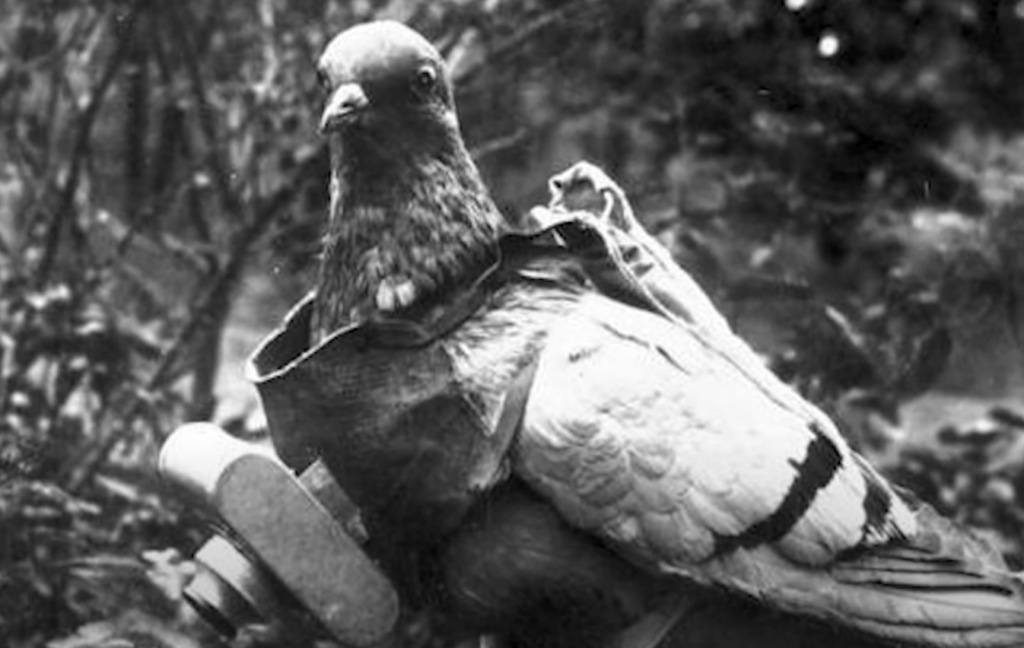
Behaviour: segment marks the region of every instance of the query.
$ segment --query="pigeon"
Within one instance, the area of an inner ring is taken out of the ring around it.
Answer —
[[[490,510],[506,537],[514,536],[516,506],[488,508],[505,488],[515,488],[578,540],[633,574],[622,582],[656,582],[659,590],[704,591],[818,621],[899,645],[988,647],[1024,645],[1024,587],[988,547],[890,483],[848,445],[831,419],[775,376],[729,327],[692,280],[659,252],[634,220],[554,209],[547,215],[568,224],[544,239],[517,237],[492,200],[461,138],[449,73],[440,54],[424,37],[400,23],[385,21],[355,25],[330,41],[317,67],[326,98],[320,126],[332,149],[331,204],[319,274],[308,317],[310,345],[327,345],[356,329],[369,330],[345,359],[353,362],[386,331],[431,330],[418,344],[442,359],[406,374],[411,384],[443,371],[445,385],[461,394],[452,410],[425,407],[395,421],[406,428],[397,436],[338,425],[308,439],[366,514],[370,534],[398,555],[429,542],[444,571],[459,571],[445,556],[482,556]],[[631,289],[587,260],[573,264],[573,237],[603,246],[606,261],[633,243],[658,280]],[[390,389],[389,407],[366,405],[360,416],[403,406],[413,397],[413,389]],[[469,600],[474,581],[464,573],[447,576]],[[457,425],[437,412],[456,411],[475,422],[476,428]],[[589,176],[602,191],[608,183],[590,171]]]

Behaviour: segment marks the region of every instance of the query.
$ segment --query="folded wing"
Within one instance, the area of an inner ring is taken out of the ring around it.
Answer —
[[[899,497],[879,475],[845,445],[830,420],[776,379],[740,341],[708,343],[702,334],[680,323],[592,293],[551,332],[538,367],[515,454],[515,472],[551,501],[570,523],[593,533],[625,556],[648,569],[746,593],[776,607],[831,619],[883,636],[938,645],[1019,645],[1024,638],[1024,604],[1017,579],[949,552],[936,540],[955,532],[936,527]]]

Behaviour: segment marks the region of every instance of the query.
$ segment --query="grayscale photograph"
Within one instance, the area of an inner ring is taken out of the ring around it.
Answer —
[[[212,0],[0,0],[0,554],[0,648],[1024,648],[1024,293],[1024,146],[1024,0]]]

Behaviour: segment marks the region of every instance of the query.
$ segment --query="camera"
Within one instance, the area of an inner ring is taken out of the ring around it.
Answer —
[[[165,479],[215,514],[220,530],[195,553],[197,571],[184,590],[185,599],[213,626],[229,637],[245,626],[266,623],[295,613],[312,615],[330,637],[350,647],[372,646],[382,641],[394,627],[399,611],[398,597],[390,582],[360,547],[365,537],[357,509],[320,461],[313,463],[297,476],[269,451],[230,436],[219,427],[206,423],[192,423],[179,427],[162,446],[158,468]]]

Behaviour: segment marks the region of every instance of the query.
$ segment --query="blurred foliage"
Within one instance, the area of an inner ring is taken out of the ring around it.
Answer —
[[[269,283],[284,302],[304,291],[324,214],[327,159],[314,131],[319,103],[312,63],[330,35],[372,16],[403,19],[432,37],[453,64],[462,127],[496,197],[512,217],[545,198],[545,178],[582,157],[602,165],[625,187],[646,221],[784,377],[835,413],[860,447],[921,496],[995,540],[1017,565],[1024,563],[1021,415],[1001,408],[974,427],[947,427],[923,440],[900,437],[900,408],[929,390],[942,389],[976,397],[1006,397],[1021,385],[1019,341],[1024,263],[1024,4],[1016,0],[650,0],[617,4],[598,0],[360,1],[157,2],[150,0],[0,0],[0,385],[0,635],[12,646],[213,645],[183,614],[175,585],[189,565],[163,549],[193,550],[204,534],[196,513],[158,485],[152,470],[159,443],[178,422],[212,417],[224,332],[240,317],[267,329],[275,322],[239,296],[254,282]]]
[[[939,429],[935,446],[911,446],[903,449],[897,462],[889,470],[890,476],[922,498],[935,505],[940,512],[971,528],[1003,552],[1011,566],[1018,570],[1024,567],[1024,448],[1024,416],[1002,408],[994,408],[987,416],[972,425],[961,427],[945,426]]]

